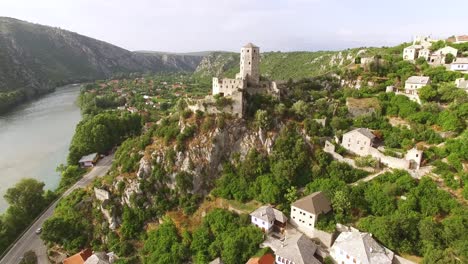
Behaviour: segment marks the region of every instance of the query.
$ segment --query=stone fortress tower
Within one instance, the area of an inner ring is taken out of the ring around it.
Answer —
[[[279,98],[281,93],[280,82],[265,80],[260,81],[260,48],[251,43],[249,43],[241,48],[240,55],[240,71],[236,75],[234,79],[213,77],[212,82],[212,95],[204,99],[203,102],[199,101],[194,105],[189,105],[190,109],[194,111],[203,109],[208,112],[218,112],[220,111],[209,107],[202,107],[202,105],[207,105],[212,104],[215,99],[215,96],[220,96],[230,98],[232,101],[232,106],[221,111],[224,112],[228,112],[239,117],[243,117],[245,106],[248,104],[247,99],[249,95],[260,94],[267,94],[277,98]]]
[[[254,86],[259,84],[260,78],[260,71],[259,67],[260,61],[260,47],[256,46],[249,42],[248,44],[241,48],[240,59],[240,72],[236,75],[236,79],[242,79],[247,81],[247,85]]]

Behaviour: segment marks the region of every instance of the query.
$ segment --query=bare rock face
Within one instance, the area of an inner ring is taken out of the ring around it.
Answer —
[[[94,187],[94,191],[96,199],[101,202],[99,206],[99,208],[102,213],[104,217],[107,221],[110,229],[114,230],[119,227],[119,222],[117,217],[114,212],[112,212],[108,205],[110,205],[111,201],[111,196],[109,191],[103,189],[95,188]]]
[[[150,161],[149,161],[143,157],[140,161],[140,165],[137,173],[137,177],[140,179],[144,179],[150,176],[152,172],[152,169]]]

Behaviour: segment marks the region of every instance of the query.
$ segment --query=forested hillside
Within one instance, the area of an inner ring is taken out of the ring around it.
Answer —
[[[144,72],[158,72],[193,71],[199,63],[203,56],[197,55],[182,55],[157,53],[131,52],[113,45],[68,31],[57,28],[40,25],[5,17],[0,17],[0,113],[27,99],[46,92],[62,84],[106,78],[119,73]]]

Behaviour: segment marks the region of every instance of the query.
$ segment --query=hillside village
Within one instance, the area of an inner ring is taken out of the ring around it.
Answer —
[[[47,240],[56,262],[71,263],[70,259],[82,258],[80,263],[332,263],[461,263],[453,259],[466,259],[466,226],[456,221],[466,221],[467,177],[467,115],[468,91],[465,86],[468,76],[463,65],[466,53],[447,46],[434,50],[433,45],[440,42],[427,38],[416,38],[411,46],[383,49],[359,49],[350,64],[333,65],[329,73],[298,80],[271,80],[261,73],[262,54],[259,47],[249,43],[241,48],[238,72],[234,78],[212,75],[211,84],[195,75],[184,74],[135,76],[97,82],[86,86],[79,97],[82,110],[88,117],[73,140],[69,160],[72,164],[92,153],[109,150],[122,138],[128,138],[118,147],[111,172],[86,190],[77,192],[62,202],[53,218],[45,223],[43,238]],[[101,142],[101,135],[91,128],[105,122],[116,128],[102,132],[116,139],[112,142]],[[131,122],[141,122],[142,132],[126,129]],[[55,222],[68,223],[68,230],[55,230]],[[466,37],[453,37],[452,43],[464,45]],[[72,244],[56,238],[62,236],[75,237]],[[84,216],[90,221],[70,221]],[[433,232],[444,236],[444,240],[434,237]],[[82,166],[94,166],[92,161]],[[95,149],[98,141],[102,149]]]

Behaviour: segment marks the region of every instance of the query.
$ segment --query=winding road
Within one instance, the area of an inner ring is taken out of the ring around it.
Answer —
[[[62,196],[49,207],[30,227],[0,261],[0,264],[16,264],[20,262],[24,253],[30,250],[34,251],[38,258],[38,264],[50,264],[47,255],[47,249],[44,243],[40,238],[41,237],[34,232],[41,227],[46,220],[53,215],[54,210],[61,198],[65,197],[78,188],[83,188],[87,186],[97,177],[104,176],[110,168],[113,158],[113,154],[102,158],[91,171],[66,191],[64,192]]]

